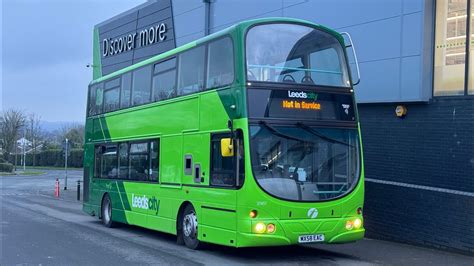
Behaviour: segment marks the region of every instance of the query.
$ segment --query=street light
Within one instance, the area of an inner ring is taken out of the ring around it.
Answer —
[[[67,171],[68,155],[68,138],[66,138],[65,141],[66,145],[65,146],[65,183],[64,190],[67,190]]]
[[[23,144],[22,149],[23,147],[23,172],[27,171],[26,170],[26,150],[25,146],[26,140],[26,129],[24,132],[23,141],[22,139]]]
[[[18,139],[17,141],[15,137],[15,173],[17,170],[17,163],[18,147]]]

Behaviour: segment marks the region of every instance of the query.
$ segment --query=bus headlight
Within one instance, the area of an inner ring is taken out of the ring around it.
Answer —
[[[266,225],[264,223],[260,222],[258,222],[255,226],[255,232],[260,234],[265,232],[266,230]]]
[[[361,219],[357,218],[356,218],[353,223],[354,228],[357,229],[361,228],[362,224],[362,223]]]

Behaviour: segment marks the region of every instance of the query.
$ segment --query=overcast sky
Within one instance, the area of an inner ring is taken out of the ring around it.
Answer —
[[[81,122],[85,121],[86,96],[87,86],[92,78],[92,70],[85,65],[92,62],[92,41],[94,25],[144,2],[144,0],[2,0],[1,15],[1,66],[1,104],[4,109],[12,107],[39,114],[45,121],[70,121]]]

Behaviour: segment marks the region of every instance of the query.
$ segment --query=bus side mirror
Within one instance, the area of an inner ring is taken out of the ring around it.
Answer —
[[[359,64],[356,52],[351,36],[348,32],[342,32],[341,35],[343,36],[345,44],[346,51],[350,49],[351,53],[348,52],[348,54],[351,54],[353,58],[349,58],[349,62],[353,85],[354,86],[359,84],[360,82],[360,71]],[[352,67],[354,65],[355,69]]]
[[[224,157],[230,157],[234,156],[234,150],[232,140],[231,138],[224,138],[222,139],[221,140],[221,156]]]

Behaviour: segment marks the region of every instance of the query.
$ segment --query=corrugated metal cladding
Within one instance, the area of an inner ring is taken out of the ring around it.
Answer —
[[[128,11],[98,25],[97,26],[99,32],[100,52],[102,67],[102,74],[106,75],[115,71],[144,60],[153,56],[170,50],[176,47],[172,11],[171,0],[157,0],[148,2],[134,9]],[[134,48],[117,54],[104,56],[104,39],[115,39],[130,35],[136,34],[134,41]],[[144,46],[141,46],[139,36],[140,31],[158,26],[163,22],[166,27],[165,40]]]
[[[167,50],[205,36],[206,31],[212,33],[244,20],[265,17],[289,17],[303,19],[330,27],[340,32],[349,32],[353,37],[358,53],[362,77],[361,82],[356,88],[356,96],[359,103],[408,102],[427,102],[432,96],[432,82],[433,24],[433,0],[405,0],[371,1],[336,0],[332,1],[320,0],[242,0],[236,1],[214,0],[153,0],[114,18],[99,27],[102,54],[102,39],[118,37],[124,34],[138,31],[162,21],[166,23],[169,31],[166,42],[149,46],[112,56],[102,57],[102,74],[106,74]]]

